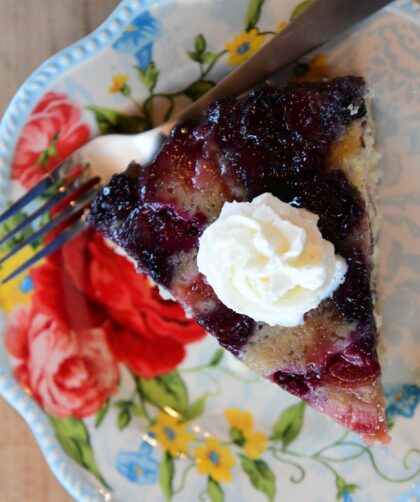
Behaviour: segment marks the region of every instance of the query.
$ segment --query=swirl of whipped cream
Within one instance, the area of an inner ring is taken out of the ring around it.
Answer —
[[[217,220],[207,227],[200,239],[197,261],[199,271],[204,274],[220,300],[228,307],[236,312],[273,326],[278,325],[288,327],[296,326],[303,323],[305,313],[317,307],[322,300],[332,295],[335,289],[343,282],[347,267],[343,258],[335,254],[333,244],[323,238],[317,224],[318,216],[304,209],[294,207],[265,192],[250,202],[239,202],[225,203]]]

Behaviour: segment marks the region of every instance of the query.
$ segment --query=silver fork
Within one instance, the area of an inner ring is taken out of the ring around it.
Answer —
[[[101,165],[101,175],[110,176],[115,172],[115,164],[125,168],[133,159],[142,164],[149,163],[162,141],[176,123],[183,119],[198,116],[211,101],[224,97],[236,97],[268,78],[275,82],[284,77],[279,72],[298,59],[329,41],[356,23],[362,20],[388,4],[391,0],[317,0],[292,23],[279,33],[256,54],[240,67],[229,75],[193,104],[167,122],[149,131],[131,136],[119,135],[111,135],[95,138],[72,155],[10,207],[0,217],[0,225],[5,223],[20,210],[26,207],[52,187],[56,187],[56,191],[46,202],[36,209],[23,221],[11,230],[7,230],[6,235],[0,239],[0,247],[9,241],[31,223],[41,218],[59,204],[63,206],[54,217],[16,245],[0,259],[0,266],[26,246],[44,238],[49,232],[60,229],[59,233],[39,250],[29,259],[0,281],[1,285],[12,279],[42,258],[47,256],[71,238],[83,230],[85,213],[98,190],[99,175],[87,180],[77,176],[72,179],[67,179],[74,166],[81,165],[89,166],[95,172],[95,166]],[[103,166],[111,166],[107,173]]]
[[[22,221],[4,234],[0,239],[0,248],[8,243],[32,223],[37,221],[41,221],[39,228],[20,240],[5,254],[0,259],[0,267],[13,256],[25,247],[33,244],[51,235],[51,239],[43,246],[28,260],[23,263],[1,280],[0,284],[4,284],[12,279],[41,259],[47,256],[84,229],[84,216],[99,189],[100,176],[86,177],[87,166],[81,166],[75,169],[74,162],[71,157],[56,168],[8,208],[0,217],[0,224],[5,230],[7,222],[19,211],[25,208],[30,209],[31,205],[35,206],[30,214]],[[35,205],[36,199],[49,192],[49,197],[40,204]],[[51,212],[55,214],[47,222],[42,223],[43,218]]]

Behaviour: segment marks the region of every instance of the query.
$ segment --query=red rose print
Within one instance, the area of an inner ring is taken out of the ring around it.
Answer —
[[[161,337],[155,334],[155,338],[151,339],[117,324],[107,323],[105,327],[108,337],[108,341],[113,352],[116,358],[128,366],[132,372],[143,377],[153,377],[171,371],[181,362],[185,355],[185,350],[184,345],[168,337]]]
[[[107,344],[105,331],[101,328],[94,328],[77,331],[69,328],[64,324],[40,312],[17,309],[8,320],[5,333],[5,344],[7,349],[18,361],[15,371],[16,376],[46,411],[58,417],[73,417],[82,418],[93,414],[102,406],[108,397],[116,391],[119,378],[119,370],[115,359]]]
[[[153,340],[157,334],[163,337],[172,338],[183,344],[203,338],[203,330],[194,322],[186,319],[182,308],[175,302],[162,300],[156,288],[151,286],[146,276],[138,274],[132,262],[124,256],[116,253],[105,241],[100,232],[92,232],[74,240],[73,245],[64,247],[63,252],[65,263],[80,264],[69,268],[69,272],[76,284],[96,301],[105,306],[108,315],[117,323],[125,326],[134,331],[143,332],[144,336]],[[86,244],[91,259],[88,263],[89,271],[80,266]]]
[[[68,272],[68,267],[64,266],[62,253],[63,249],[50,255],[42,265],[34,269],[31,273],[34,284],[35,292],[31,303],[36,311],[41,311],[50,317],[75,329],[86,329],[101,326],[106,319],[107,315],[106,311],[100,306],[91,301],[87,295],[76,285]],[[67,245],[73,245],[74,240]],[[74,262],[74,266],[79,265]]]
[[[15,375],[47,412],[59,417],[71,416],[81,418],[94,414],[117,388],[119,377],[118,362],[127,365],[131,371],[140,376],[150,378],[172,371],[184,359],[186,344],[201,339],[206,333],[193,321],[187,320],[181,307],[175,302],[164,301],[146,277],[137,273],[133,263],[110,247],[99,233],[88,229],[48,257],[31,272],[34,285],[31,310],[17,309],[9,319],[5,333],[5,346],[16,362]],[[27,187],[31,186],[72,152],[89,139],[89,127],[81,121],[81,112],[64,95],[48,92],[34,109],[19,138],[12,167],[12,177]]]
[[[138,274],[130,260],[118,254],[107,245],[101,234],[92,230],[88,230],[66,244],[32,272],[35,289],[33,304],[36,311],[42,312],[58,321],[76,329],[91,329],[98,326],[105,330],[108,343],[117,360],[125,364],[135,373],[144,377],[153,377],[167,372],[175,368],[182,360],[185,354],[185,344],[204,337],[204,331],[194,322],[186,319],[181,307],[176,303],[162,300],[145,276]]]
[[[30,188],[47,172],[49,172],[68,156],[87,141],[90,136],[89,126],[81,121],[81,112],[74,104],[70,102],[66,95],[48,91],[33,110],[28,121],[23,128],[22,132],[16,146],[15,155],[12,165],[12,178],[21,182],[25,187]]]

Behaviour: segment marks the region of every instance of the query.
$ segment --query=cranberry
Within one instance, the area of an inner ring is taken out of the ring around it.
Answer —
[[[370,286],[370,270],[362,251],[354,247],[349,250],[345,250],[341,253],[344,257],[348,266],[344,282],[335,292],[332,299],[338,310],[344,315],[345,319],[358,322],[365,326],[363,330],[365,334],[370,333],[373,322],[373,304]]]
[[[303,399],[308,400],[312,391],[320,384],[319,376],[314,369],[309,369],[306,374],[288,373],[289,372],[278,371],[272,376],[272,380],[282,388],[290,393]]]
[[[310,390],[305,380],[303,375],[291,374],[279,371],[273,375],[273,381],[286,391],[301,398],[305,398],[309,394]]]
[[[118,232],[118,226],[130,215],[131,211],[137,207],[138,203],[138,189],[137,180],[141,167],[133,163],[129,167],[124,173],[113,175],[108,185],[100,192],[92,203],[91,210],[88,216],[88,222],[98,226],[105,235],[112,238],[114,232]]]
[[[199,274],[188,288],[185,293],[180,293],[184,298],[189,307],[193,312],[196,320],[205,330],[217,338],[221,346],[227,349],[235,355],[239,355],[241,349],[252,335],[255,329],[255,322],[249,317],[238,314],[227,307],[218,299],[212,288],[206,281],[203,275]]]
[[[328,366],[327,371],[332,378],[344,384],[362,384],[376,379],[380,373],[380,367],[376,357],[367,355],[361,351],[353,347],[350,347],[341,354],[339,354],[333,357]]]

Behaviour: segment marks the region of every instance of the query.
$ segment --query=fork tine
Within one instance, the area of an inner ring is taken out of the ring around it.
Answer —
[[[18,211],[24,207],[34,199],[41,194],[53,184],[50,178],[43,178],[39,183],[26,193],[14,203],[4,212],[0,216],[0,224],[12,216]]]
[[[92,185],[89,190],[84,192],[76,201],[71,202],[55,217],[21,242],[7,254],[0,258],[0,265],[23,248],[40,238],[50,231],[57,227],[61,223],[65,223],[68,219],[73,217],[80,212],[80,216],[96,195],[98,190],[92,189],[94,185],[99,183],[100,177],[90,179],[88,183]]]
[[[77,188],[77,184],[79,180],[77,176],[76,178],[72,179],[71,181],[67,186],[63,185],[58,189],[58,193],[54,195],[41,206],[32,213],[26,216],[24,220],[4,236],[0,240],[0,246],[6,242],[19,232],[25,228],[37,218],[50,209],[56,204],[66,197],[70,193]]]
[[[85,229],[85,222],[79,219],[79,220],[69,227],[66,231],[62,233],[49,243],[46,247],[42,249],[28,260],[18,267],[16,270],[0,281],[0,286],[5,284],[29,268],[41,259],[47,256],[56,250],[60,247],[66,242],[73,237]]]
[[[56,183],[60,184],[60,182],[65,183],[65,178],[61,175],[73,166],[73,162],[70,156],[70,158],[62,163],[46,176],[41,179],[40,182],[27,192],[0,215],[0,223],[2,223],[28,204],[38,196],[42,194],[46,190]]]

